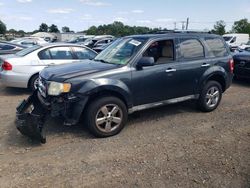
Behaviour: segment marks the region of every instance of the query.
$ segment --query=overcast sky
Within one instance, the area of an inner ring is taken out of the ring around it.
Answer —
[[[49,25],[53,23],[57,25],[59,29],[64,26],[68,26],[71,30],[78,31],[84,30],[93,25],[108,24],[114,21],[120,21],[126,24],[131,25],[154,27],[159,27],[173,29],[176,21],[177,28],[181,29],[181,21],[185,21],[188,16],[190,19],[190,29],[211,29],[217,20],[223,20],[228,24],[227,29],[230,29],[234,21],[244,18],[248,18],[250,21],[250,0],[172,0],[0,0],[0,19],[6,24],[8,29],[13,28],[17,30],[34,31],[32,30],[38,29],[39,25],[43,22]]]

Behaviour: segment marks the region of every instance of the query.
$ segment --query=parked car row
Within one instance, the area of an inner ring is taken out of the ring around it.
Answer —
[[[73,39],[67,42],[71,43],[75,43],[86,46],[92,49],[96,50],[96,52],[100,52],[104,49],[116,39],[111,35],[101,35],[97,36],[91,35],[85,35],[85,36],[73,38]]]

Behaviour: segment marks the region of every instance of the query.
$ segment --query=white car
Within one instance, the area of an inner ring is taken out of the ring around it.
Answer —
[[[239,50],[245,50],[250,48],[250,41],[249,41],[245,44],[243,44],[238,47]]]
[[[4,85],[9,87],[28,88],[35,90],[37,86],[38,82],[39,72],[43,69],[48,66],[70,63],[78,62],[84,59],[92,59],[98,54],[93,50],[92,50],[87,47],[73,44],[65,43],[67,44],[53,43],[55,44],[40,45],[36,45],[32,47],[23,50],[15,54],[11,55],[6,55],[0,56],[0,66],[1,64],[0,73],[0,82]]]
[[[48,43],[44,38],[36,37],[25,37],[17,39],[11,41],[12,43],[19,44],[24,46],[29,47],[36,45],[43,45]]]

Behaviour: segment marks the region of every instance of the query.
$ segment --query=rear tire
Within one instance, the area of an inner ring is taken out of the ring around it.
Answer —
[[[210,112],[216,109],[220,103],[222,96],[222,88],[220,83],[216,81],[208,81],[201,91],[200,96],[198,102],[198,106],[201,111],[206,112]]]
[[[107,137],[115,135],[119,133],[124,127],[126,123],[128,114],[126,106],[123,101],[122,102],[119,98],[113,97],[104,97],[97,99],[92,102],[88,105],[87,110],[85,114],[85,123],[86,123],[89,130],[94,136],[99,137]]]
[[[29,89],[33,91],[35,91],[37,88],[39,76],[37,73],[36,75],[32,76],[32,78],[30,80],[29,85]]]

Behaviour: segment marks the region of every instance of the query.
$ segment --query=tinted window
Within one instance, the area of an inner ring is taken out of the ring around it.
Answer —
[[[205,38],[205,41],[207,45],[208,51],[208,55],[214,57],[222,57],[227,55],[227,51],[224,45],[224,44],[221,39],[217,38]]]
[[[92,52],[92,51],[85,48],[78,47],[74,47],[74,51],[78,59],[93,59],[96,55],[96,53]]]
[[[50,52],[48,49],[46,50],[44,50],[40,52],[39,53],[38,55],[41,60],[51,59]]]
[[[182,58],[187,59],[196,59],[204,57],[204,50],[202,44],[196,39],[180,39],[180,49]]]
[[[15,48],[14,46],[5,44],[0,44],[0,50],[11,50]]]
[[[67,59],[73,59],[71,51],[69,47],[52,47],[54,48],[50,48],[41,52],[40,54],[39,52],[39,58],[42,59],[56,59],[60,60]]]

